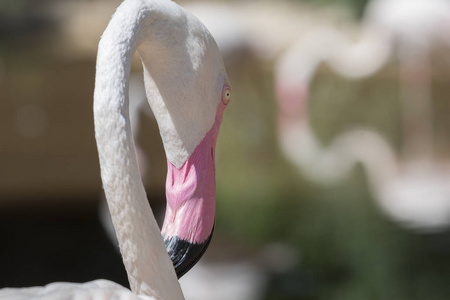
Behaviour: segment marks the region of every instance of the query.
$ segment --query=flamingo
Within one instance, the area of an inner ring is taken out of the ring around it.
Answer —
[[[432,155],[432,128],[428,79],[416,86],[411,84],[411,79],[415,74],[409,74],[405,71],[410,68],[407,64],[413,57],[422,58],[415,61],[423,63],[431,42],[440,40],[445,42],[446,37],[438,36],[438,25],[445,25],[450,19],[450,4],[442,1],[405,1],[401,0],[393,1],[374,0],[366,10],[361,39],[355,43],[350,43],[341,33],[334,29],[326,28],[311,33],[292,46],[278,59],[276,73],[276,87],[279,106],[279,136],[281,148],[287,158],[301,169],[304,174],[315,181],[324,184],[336,184],[348,175],[355,163],[361,162],[367,171],[370,191],[385,212],[403,226],[421,231],[435,231],[447,227],[450,222],[450,189],[446,183],[450,178],[450,167],[447,162],[435,160]],[[376,72],[395,55],[401,58],[402,78],[402,100],[405,143],[403,155],[399,156],[380,134],[370,129],[362,128],[351,129],[337,136],[329,147],[324,147],[318,140],[310,127],[307,111],[309,93],[308,86],[319,64],[325,62],[339,75],[349,78],[364,78]],[[416,27],[422,24],[423,28],[418,37],[401,33],[400,25],[405,25],[403,31],[409,33],[413,22]],[[408,129],[413,119],[416,124],[418,136]],[[419,97],[410,98],[413,88],[419,88]],[[389,12],[389,5],[394,8],[384,18],[382,12]],[[408,13],[415,17],[405,21]],[[398,8],[413,5],[407,9]],[[402,18],[392,17],[401,14]]]
[[[448,30],[450,26],[450,5],[449,1],[433,0],[429,1],[425,0],[372,0],[365,10],[360,37],[356,42],[352,42],[339,30],[328,27],[324,27],[314,30],[302,37],[295,43],[277,60],[277,88],[279,93],[292,94],[277,97],[286,101],[279,102],[281,111],[289,113],[290,105],[302,106],[304,108],[310,82],[314,75],[317,68],[322,62],[327,63],[337,74],[352,79],[367,77],[375,73],[388,63],[392,56],[399,56],[401,61],[402,75],[402,105],[405,134],[405,149],[414,152],[425,152],[428,156],[431,149],[419,149],[432,145],[432,118],[430,108],[430,94],[427,73],[426,55],[433,44],[449,42],[448,35],[442,34],[442,30]],[[308,121],[304,119],[304,126],[303,135],[310,148],[316,148],[318,143],[309,128]],[[303,158],[293,158],[296,154],[288,150],[287,156],[295,161]],[[413,79],[423,77],[423,81],[413,84]],[[408,130],[412,123],[417,123],[414,127],[416,131]],[[426,71],[422,76],[417,76],[417,70]],[[412,69],[416,72],[412,74],[407,70]],[[411,65],[411,61],[415,61],[415,65]],[[415,122],[418,117],[421,122]]]
[[[325,185],[337,184],[349,175],[356,163],[362,163],[368,175],[369,190],[385,213],[404,227],[423,232],[430,232],[442,230],[450,224],[450,187],[447,183],[450,178],[450,164],[437,165],[434,161],[400,158],[382,136],[373,130],[365,128],[354,128],[338,135],[329,146],[325,147],[319,142],[310,128],[306,114],[306,103],[305,90],[295,86],[285,86],[282,90],[279,86],[278,96],[279,102],[279,136],[280,146],[287,158],[299,168],[308,178]]]
[[[400,102],[402,109],[402,122],[404,142],[403,153],[407,155],[419,158],[423,156],[429,158],[433,155],[433,120],[432,107],[430,52],[436,47],[450,47],[450,2],[446,0],[373,0],[366,7],[363,26],[376,28],[386,36],[392,46],[394,54],[398,57],[400,69],[400,87],[401,95]]]
[[[43,287],[0,290],[0,298],[7,297],[17,299],[76,299],[88,297],[92,299],[184,299],[177,279],[190,269],[200,258],[208,246],[214,226],[215,214],[215,144],[225,108],[229,102],[231,94],[226,72],[218,49],[212,37],[199,20],[172,1],[154,0],[125,0],[115,12],[99,43],[94,100],[95,133],[99,155],[102,181],[130,285],[131,291],[110,281],[102,280],[81,284],[53,283]],[[168,169],[166,185],[167,207],[162,233],[162,237],[147,200],[138,167],[128,112],[128,90],[131,59],[136,50],[140,54],[144,68],[144,79],[147,97],[158,124],[166,153]]]
[[[349,13],[344,9],[335,6],[324,9],[312,5],[282,1],[273,2],[267,1],[259,2],[256,11],[254,3],[246,1],[230,1],[223,3],[216,1],[179,1],[181,5],[195,15],[208,29],[213,36],[221,51],[226,65],[239,63],[250,56],[259,60],[266,60],[271,61],[297,39],[300,33],[305,33],[317,26],[328,24],[333,25],[337,22],[342,23],[350,23],[345,20]],[[103,30],[103,25],[109,17],[115,7],[117,1],[98,0],[94,1],[59,2],[52,6],[51,12],[53,18],[58,21],[58,43],[55,47],[59,55],[63,55],[68,59],[83,56],[90,58],[96,50],[98,34]]]
[[[353,79],[367,77],[375,73],[389,61],[391,49],[387,41],[371,31],[367,31],[363,39],[355,43],[351,42],[341,31],[328,27],[321,27],[303,36],[282,54],[277,60],[275,70],[276,91],[279,109],[278,118],[279,140],[282,151],[291,162],[300,167],[302,172],[315,181],[325,184],[333,184],[340,181],[347,176],[351,169],[353,161],[342,150],[339,142],[325,149],[315,136],[310,126],[307,110],[310,82],[321,63],[325,62],[329,64],[333,71],[342,76]],[[354,139],[344,138],[349,141]]]

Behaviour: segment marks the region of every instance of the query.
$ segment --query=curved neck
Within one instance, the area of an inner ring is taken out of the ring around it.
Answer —
[[[386,35],[373,28],[363,28],[357,40],[353,41],[349,39],[345,32],[327,27],[323,27],[303,36],[291,47],[286,52],[278,62],[277,76],[282,80],[289,82],[301,82],[308,85],[313,79],[318,68],[323,63],[328,64],[334,72],[341,76],[353,79],[363,78],[372,75],[383,67],[387,62],[391,55],[391,46]]]
[[[97,61],[96,82],[94,94],[94,112],[95,128],[103,185],[126,269],[132,291],[138,294],[145,294],[160,299],[184,299],[172,264],[166,252],[164,243],[148,202],[138,169],[133,138],[131,132],[128,109],[128,89],[131,60],[143,36],[142,29],[146,22],[152,22],[152,14],[157,8],[155,2],[148,1],[130,0],[123,3],[117,10],[100,41]]]
[[[280,143],[285,155],[294,163],[300,167],[302,171],[311,179],[322,184],[333,184],[347,176],[356,163],[361,163],[366,170],[371,186],[377,188],[385,184],[397,176],[399,167],[395,153],[391,147],[382,136],[370,129],[352,129],[338,135],[329,146],[323,146],[316,138],[308,124],[308,120],[288,120],[284,122],[280,122]]]
[[[362,163],[367,172],[371,186],[377,189],[390,181],[398,175],[399,169],[398,161],[395,152],[385,139],[375,131],[368,129],[353,129],[341,135],[334,143],[342,152],[352,156],[354,160]]]
[[[386,65],[392,53],[391,45],[387,36],[379,30],[367,26],[363,26],[357,39],[354,42],[340,33],[336,38],[336,42],[335,46],[329,48],[334,49],[328,59],[328,62],[335,72],[344,77],[352,79],[358,79],[367,77],[379,71],[382,67]]]

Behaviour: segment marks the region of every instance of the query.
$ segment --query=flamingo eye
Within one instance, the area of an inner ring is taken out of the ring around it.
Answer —
[[[223,90],[222,99],[222,101],[225,105],[228,104],[231,98],[231,90],[229,86],[225,86]]]

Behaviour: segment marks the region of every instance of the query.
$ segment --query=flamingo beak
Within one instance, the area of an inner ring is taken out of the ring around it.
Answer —
[[[214,228],[213,226],[211,233],[206,241],[198,244],[196,243],[191,243],[176,237],[170,238],[165,240],[166,249],[173,263],[177,277],[180,278],[190,270],[201,258],[206,251],[210,243],[212,236]]]
[[[173,263],[178,279],[182,276],[196,264],[205,252],[210,243],[214,229],[216,200],[215,195],[215,146],[221,120],[221,115],[216,117],[216,122],[181,168],[177,168],[168,161],[168,170],[166,184],[167,207],[162,232],[167,251]]]

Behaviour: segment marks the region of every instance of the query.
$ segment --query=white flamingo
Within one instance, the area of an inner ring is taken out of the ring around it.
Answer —
[[[378,32],[385,35],[392,47],[395,55],[400,63],[400,84],[402,112],[402,120],[404,143],[403,151],[405,155],[419,157],[424,156],[428,158],[433,155],[433,120],[431,104],[431,71],[430,52],[437,47],[450,47],[450,2],[446,0],[372,0],[366,7],[363,26],[371,28],[377,28]]]
[[[302,172],[315,181],[327,184],[333,184],[345,178],[352,167],[353,160],[346,156],[340,149],[340,143],[324,148],[315,136],[310,127],[307,109],[310,82],[320,64],[325,62],[329,64],[333,71],[348,78],[360,78],[369,76],[377,71],[389,61],[391,49],[387,42],[377,34],[370,31],[359,41],[354,43],[340,31],[329,27],[324,27],[312,31],[301,38],[295,43],[277,60],[275,73],[276,89],[279,111],[279,138],[281,147],[288,160],[299,166]]]
[[[386,31],[387,25],[378,19],[376,23],[374,15],[382,11],[377,4],[381,4],[397,6],[410,4],[417,8],[410,11],[426,14],[428,10],[435,13],[440,10],[424,9],[424,1],[419,0],[409,1],[387,1],[379,0],[369,5],[363,25],[362,42],[350,43],[335,29],[323,29],[318,33],[314,32],[290,48],[278,61],[276,79],[277,97],[279,101],[279,135],[281,147],[287,158],[299,167],[303,173],[313,180],[325,184],[335,183],[346,177],[354,164],[359,161],[364,165],[367,171],[371,191],[382,207],[389,215],[406,226],[423,230],[438,230],[450,224],[450,186],[446,183],[450,178],[449,163],[434,160],[430,150],[432,131],[429,98],[401,99],[406,110],[403,115],[406,124],[410,124],[413,118],[419,125],[419,137],[414,136],[410,129],[407,133],[405,149],[416,155],[402,155],[399,159],[389,144],[376,132],[365,129],[356,129],[347,131],[337,137],[330,146],[324,147],[317,139],[311,129],[307,115],[308,87],[318,65],[323,62],[327,62],[335,72],[343,76],[354,78],[369,76],[383,66],[396,51],[407,51],[414,46],[414,41],[400,34],[392,28]],[[416,42],[421,41],[415,53],[423,53],[432,39],[424,34],[421,38],[416,38]],[[446,3],[446,10],[441,6],[441,16],[448,16],[450,4]],[[429,12],[426,17],[422,17],[422,21],[436,19],[436,14]],[[394,42],[402,44],[401,37],[409,42],[398,48],[394,47]],[[426,81],[422,88],[421,97],[428,94]],[[412,85],[403,84],[404,95],[409,95],[408,90]],[[446,24],[444,17],[436,24]],[[402,62],[403,68],[407,68],[406,62]],[[408,82],[408,74],[402,81]],[[435,31],[434,36],[436,40],[439,34]],[[405,9],[397,12],[405,14]],[[417,104],[420,108],[417,114]],[[380,52],[376,49],[385,50]]]
[[[21,299],[184,299],[177,278],[196,263],[208,246],[213,230],[215,211],[215,179],[214,160],[215,144],[224,109],[231,98],[226,72],[216,44],[206,28],[192,15],[171,1],[155,0],[125,0],[116,11],[102,37],[99,45],[94,102],[94,119],[103,185],[132,291],[105,280],[96,281],[83,284],[55,283],[40,288],[16,289],[4,289],[0,291],[0,298]],[[128,81],[132,56],[137,49],[142,59],[147,97],[157,120],[167,156],[168,172],[166,185],[167,203],[166,216],[162,232],[166,247],[147,200],[138,168],[128,112]]]
[[[446,227],[450,222],[450,187],[447,183],[450,179],[450,168],[449,164],[438,165],[434,162],[429,160],[407,159],[398,159],[396,153],[383,137],[372,130],[364,129],[351,129],[337,136],[329,146],[325,147],[317,139],[309,126],[309,121],[306,115],[306,91],[304,87],[283,85],[278,91],[278,99],[280,103],[279,120],[279,139],[281,148],[288,159],[297,166],[309,178],[322,184],[334,184],[346,178],[357,162],[361,162],[366,170],[368,175],[370,191],[385,212],[403,226],[423,231],[435,231]]]

